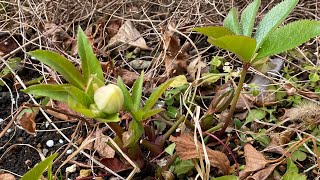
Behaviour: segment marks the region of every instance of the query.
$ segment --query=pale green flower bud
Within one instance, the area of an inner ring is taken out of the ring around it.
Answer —
[[[120,111],[123,105],[124,101],[124,97],[122,91],[118,86],[111,84],[109,84],[109,85],[101,87],[95,91],[94,98],[95,104],[96,104],[98,109],[103,112],[107,114],[112,114],[116,113]]]

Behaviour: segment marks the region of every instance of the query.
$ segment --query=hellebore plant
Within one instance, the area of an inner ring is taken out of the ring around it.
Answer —
[[[224,20],[223,27],[219,26],[199,27],[192,29],[207,36],[208,36],[208,42],[218,47],[229,51],[235,54],[243,64],[239,82],[232,102],[231,103],[230,111],[227,117],[224,125],[218,134],[222,136],[231,122],[239,96],[241,92],[246,75],[249,68],[265,61],[269,56],[277,54],[293,48],[300,45],[314,37],[320,35],[320,22],[313,20],[301,20],[293,22],[278,28],[278,27],[292,11],[297,4],[299,0],[285,0],[273,7],[263,18],[257,27],[254,36],[252,33],[256,16],[262,0],[254,0],[241,12],[240,23],[239,21],[237,12],[235,8],[232,8]]]
[[[85,116],[108,124],[116,134],[115,140],[118,144],[131,158],[137,162],[141,168],[144,164],[142,152],[137,142],[144,132],[144,128],[142,124],[143,120],[164,110],[160,108],[153,109],[153,106],[173,80],[169,80],[157,87],[147,100],[143,109],[140,105],[141,101],[144,73],[142,72],[140,78],[136,80],[132,88],[132,97],[126,88],[121,78],[118,78],[118,86],[113,84],[104,85],[104,78],[101,66],[98,60],[94,54],[91,46],[82,29],[78,28],[78,50],[81,62],[82,73],[66,58],[54,52],[45,50],[36,50],[28,53],[30,56],[47,65],[61,74],[68,84],[41,84],[33,85],[24,90],[25,93],[48,97],[54,100],[60,101],[68,104],[71,109]],[[117,113],[123,108],[131,114],[133,120],[130,122],[128,131],[125,131],[118,123],[120,119]]]

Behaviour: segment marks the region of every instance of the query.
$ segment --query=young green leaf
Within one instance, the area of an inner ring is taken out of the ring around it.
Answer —
[[[67,59],[59,54],[52,51],[40,50],[34,50],[36,51],[29,52],[27,53],[31,56],[35,58],[41,62],[49,66],[55,70],[63,76],[65,80],[66,80],[71,84],[83,90],[84,90],[85,86],[85,83],[83,78],[81,74],[73,64]]]
[[[88,83],[89,80],[91,75],[96,75],[96,76],[100,81],[104,82],[104,78],[102,69],[100,64],[94,53],[92,48],[85,34],[79,25],[78,32],[78,52],[80,57],[83,75],[84,75],[85,82]]]
[[[39,163],[25,174],[21,178],[21,180],[35,180],[40,179],[40,178],[43,173],[47,168],[48,166],[52,164],[54,159],[56,158],[58,154],[56,153],[48,157],[44,160]]]
[[[125,147],[129,148],[136,144],[144,132],[144,129],[142,124],[141,123],[141,122],[134,120],[132,120],[129,125],[129,128],[127,132],[123,133],[123,137],[122,139],[124,146]]]
[[[193,29],[192,30],[203,34],[209,37],[213,38],[217,38],[227,35],[233,35],[235,34],[228,29],[224,27],[218,26],[209,26],[207,27],[197,27]]]
[[[101,122],[107,123],[114,122],[118,122],[122,119],[119,118],[119,114],[117,113],[113,114],[103,114],[103,117],[95,118],[97,120]]]
[[[270,33],[272,33],[285,19],[292,11],[298,2],[300,0],[284,0],[284,1],[278,4],[269,11],[264,17],[259,24],[256,31],[255,38],[257,42],[256,52],[258,50]]]
[[[245,62],[250,62],[251,58],[252,60],[253,54],[256,46],[256,42],[255,39],[246,36],[228,35],[216,39],[210,38],[209,37],[208,42],[216,46],[229,51],[235,53],[240,59],[241,60]]]
[[[169,86],[174,80],[175,79],[171,79],[163,83],[158,87],[155,89],[146,102],[144,107],[143,110],[145,113],[149,111],[160,97],[162,94]]]
[[[49,98],[63,102],[68,103],[68,97],[72,98],[79,103],[86,107],[94,101],[84,93],[84,92],[77,88],[71,85],[65,84],[58,85],[50,84],[38,84],[40,85],[35,85],[31,86],[24,90],[22,91],[29,94],[40,96],[50,97]]]
[[[124,102],[124,109],[130,112],[132,112],[133,108],[133,101],[128,90],[127,89],[120,76],[119,75],[117,83],[119,87],[122,91],[124,96],[125,101]]]
[[[235,8],[231,8],[231,9],[225,19],[223,23],[223,26],[231,31],[237,35],[241,35],[241,30],[238,17],[237,10]]]
[[[287,168],[286,172],[283,177],[283,180],[306,180],[306,176],[302,174],[299,174],[299,170],[292,160],[290,159],[292,158],[287,158]]]
[[[139,109],[142,95],[143,81],[144,77],[144,73],[143,70],[140,76],[141,77],[137,79],[134,84],[132,88],[132,93],[133,107],[133,111],[137,111]]]
[[[300,45],[305,42],[316,36],[320,36],[320,21],[308,20],[299,20],[301,21],[296,21],[288,24],[275,30],[275,31],[266,38],[260,49],[256,58],[257,60],[272,55],[288,50]]]
[[[160,108],[155,108],[157,109],[152,109],[144,113],[143,118],[142,116],[142,120],[144,120],[154,115],[159,113],[160,112],[164,111],[164,109]]]
[[[255,0],[246,7],[243,11],[241,15],[241,21],[242,33],[244,36],[248,36],[251,37],[253,28],[257,13],[261,3],[261,0]]]

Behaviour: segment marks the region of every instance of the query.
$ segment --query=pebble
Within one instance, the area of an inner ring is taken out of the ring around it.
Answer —
[[[11,133],[12,131],[13,130],[9,128],[7,131],[7,133]]]
[[[46,122],[45,125],[46,128],[48,128],[50,124],[48,123],[50,122]]]
[[[44,148],[42,151],[43,155],[46,156],[46,154],[50,151],[48,149]]]
[[[53,147],[54,145],[54,141],[52,140],[48,140],[46,143],[47,146],[49,147]]]
[[[59,143],[62,144],[63,144],[64,141],[61,139],[59,139]]]
[[[66,153],[66,154],[70,154],[74,151],[72,149],[68,149]]]
[[[72,173],[76,172],[76,164],[74,164],[66,168],[66,172]]]
[[[0,124],[4,122],[4,119],[0,118]]]

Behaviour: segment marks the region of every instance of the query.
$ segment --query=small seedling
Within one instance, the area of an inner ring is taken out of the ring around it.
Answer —
[[[285,0],[273,7],[263,18],[257,27],[254,35],[253,33],[253,29],[258,10],[262,0],[254,0],[241,13],[240,22],[236,9],[232,8],[226,17],[223,26],[196,27],[193,30],[208,36],[208,42],[218,47],[229,51],[235,54],[243,64],[242,70],[235,95],[231,105],[230,111],[224,126],[220,131],[220,135],[224,134],[225,130],[231,122],[239,96],[241,92],[246,75],[249,68],[265,58],[291,49],[298,46],[316,36],[320,35],[320,22],[313,20],[301,20],[293,22],[278,28],[278,27],[292,11],[297,4],[299,0]]]

